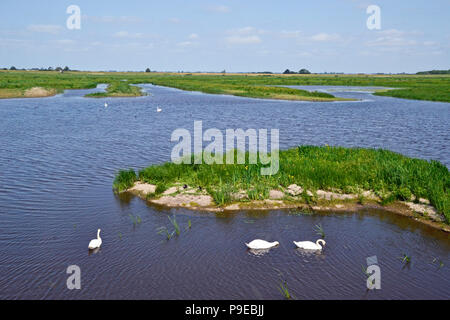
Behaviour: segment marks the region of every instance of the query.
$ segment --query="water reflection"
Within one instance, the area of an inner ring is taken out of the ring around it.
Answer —
[[[88,254],[89,256],[93,254],[97,254],[101,249],[102,248],[97,248],[93,249],[88,249]]]
[[[247,252],[251,254],[251,255],[258,256],[263,256],[268,253],[272,249],[247,249]]]

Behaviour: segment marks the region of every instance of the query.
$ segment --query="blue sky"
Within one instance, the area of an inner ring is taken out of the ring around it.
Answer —
[[[369,0],[323,0],[267,1],[263,0],[203,1],[160,1],[46,0],[35,1],[21,0],[0,0],[0,67],[8,67],[12,65],[20,68],[66,66],[82,70],[143,70],[147,67],[160,71],[220,71],[224,69],[229,72],[262,71],[281,72],[287,68],[294,70],[306,68],[313,72],[413,72],[432,69],[449,69],[450,25],[450,0]],[[381,30],[369,30],[366,26],[367,15],[366,8],[373,3],[381,8]],[[67,15],[66,10],[69,5],[78,5],[81,10],[81,30],[69,30],[66,26]]]

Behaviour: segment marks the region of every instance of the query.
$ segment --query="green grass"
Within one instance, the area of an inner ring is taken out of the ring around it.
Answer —
[[[120,170],[116,176],[113,183],[113,189],[118,192],[124,191],[125,190],[133,186],[134,182],[137,181],[137,177],[135,172],[132,168],[128,170]]]
[[[411,257],[409,255],[405,254],[400,258],[402,259],[402,263],[407,264],[409,264],[411,261]]]
[[[175,231],[176,235],[180,235],[180,228],[178,223],[177,223],[175,215],[171,218],[169,215],[168,218],[169,220],[175,229]]]
[[[149,83],[181,89],[216,94],[224,94],[248,97],[259,98],[316,101],[325,101],[344,100],[327,93],[300,90],[277,86],[300,85],[333,85],[356,86],[377,86],[397,89],[377,92],[374,94],[401,98],[450,102],[450,75],[307,75],[240,75],[236,74],[226,75],[212,75],[198,74],[190,75],[180,74],[117,72],[112,73],[102,72],[66,72],[62,74],[49,71],[0,71],[0,98],[22,97],[25,90],[34,87],[40,87],[57,92],[67,89],[83,89],[94,88],[99,84],[105,83],[109,85],[106,93],[97,93],[89,96],[97,97],[110,96],[137,96],[142,94],[140,89],[130,85],[142,83]]]
[[[316,91],[310,92],[311,91],[290,88],[273,86],[265,83],[261,84],[249,82],[247,78],[241,76],[237,78],[226,77],[204,76],[187,77],[179,76],[166,76],[153,77],[150,82],[157,85],[172,87],[189,91],[198,91],[206,93],[231,95],[255,98],[315,101],[352,100],[350,99],[337,98],[330,94]]]
[[[141,181],[157,185],[163,183],[167,185],[179,183],[185,183],[191,186],[203,186],[219,206],[233,201],[232,194],[241,190],[246,190],[253,199],[264,199],[268,197],[268,190],[285,188],[291,184],[301,185],[305,190],[321,190],[339,189],[347,193],[356,193],[360,190],[371,190],[382,197],[385,204],[397,200],[404,200],[413,195],[418,198],[428,199],[439,212],[444,214],[447,224],[450,220],[450,199],[449,195],[450,175],[446,166],[436,161],[429,161],[407,157],[387,150],[379,149],[349,148],[324,146],[298,146],[300,147],[279,152],[280,164],[278,173],[271,176],[264,176],[260,175],[261,164],[215,164],[211,165],[203,164],[198,165],[166,163],[161,165],[153,165],[139,171],[138,176]],[[132,172],[120,171],[114,183],[117,190],[135,180]],[[314,203],[313,196],[309,201]]]
[[[129,83],[121,81],[116,81],[118,82],[113,82],[109,84],[105,92],[99,92],[85,95],[88,97],[92,97],[96,98],[107,97],[131,97],[142,96],[143,94],[140,87],[134,86],[129,84]]]
[[[176,231],[174,231],[170,233],[166,227],[161,227],[157,229],[159,231],[156,233],[161,234],[162,234],[166,236],[166,240],[170,240],[173,236],[175,232]]]
[[[280,293],[287,299],[289,300],[293,298],[289,291],[288,286],[287,288],[287,283],[288,282],[284,281],[280,283],[279,288]]]
[[[162,234],[165,235],[167,240],[169,240],[175,235],[179,236],[181,232],[181,228],[176,220],[176,218],[174,214],[173,217],[168,216],[168,218],[174,229],[171,233],[168,228],[164,226],[157,229],[158,230],[158,234]],[[191,220],[188,220],[188,225],[185,230],[191,229]]]
[[[138,216],[135,216],[131,214],[129,214],[131,220],[133,224],[133,226],[135,226],[141,224],[142,220],[140,216],[136,215]]]
[[[323,240],[325,237],[325,233],[323,228],[321,224],[317,224],[319,225],[315,225],[314,229],[315,229],[317,235],[319,235]]]

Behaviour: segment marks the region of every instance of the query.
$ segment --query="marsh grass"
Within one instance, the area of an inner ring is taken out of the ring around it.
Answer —
[[[126,82],[122,81],[117,81],[109,84],[105,92],[100,92],[88,94],[85,96],[88,97],[98,98],[105,97],[133,97],[140,96],[144,95],[140,87],[134,86]]]
[[[176,231],[170,232],[169,231],[166,227],[161,227],[157,229],[158,233],[159,234],[163,234],[165,235],[167,240],[170,240],[173,236],[175,232]]]
[[[175,215],[171,216],[173,217],[168,216],[168,218],[171,224],[174,228],[174,229],[171,233],[168,228],[164,226],[157,228],[158,234],[162,234],[165,235],[167,240],[169,240],[175,235],[179,236],[181,232],[180,233],[181,229],[176,219]],[[185,229],[185,231],[192,228],[191,220],[188,220],[188,225]]]
[[[284,297],[289,300],[293,298],[293,297],[290,293],[288,288],[287,283],[286,281],[282,281],[279,285],[279,290]]]
[[[314,229],[315,229],[317,235],[319,235],[323,240],[325,237],[325,233],[323,228],[321,224],[317,224],[319,225],[315,225]]]
[[[155,193],[156,195],[161,194],[167,190],[168,188],[168,186],[164,183],[162,182],[158,182],[160,183],[156,184]]]
[[[438,269],[442,268],[444,265],[443,261],[441,259],[435,258],[434,258],[432,262],[433,264],[437,262],[438,262]]]
[[[295,299],[295,298],[289,291],[288,287],[287,282],[285,279],[285,277],[282,271],[274,267],[273,266],[273,270],[277,272],[277,274],[280,279],[280,281],[278,285],[278,289],[281,294],[287,299]]]
[[[142,223],[142,220],[140,216],[139,215],[135,216],[131,214],[129,214],[129,216],[133,224],[133,226],[134,226],[138,225]]]
[[[175,215],[171,218],[169,215],[168,218],[169,220],[175,229],[175,232],[177,236],[180,235],[180,228],[178,223],[177,223]]]
[[[262,76],[232,75],[211,75],[197,74],[189,76],[182,74],[176,74],[117,72],[112,73],[68,72],[61,74],[57,72],[31,71],[0,71],[0,98],[23,97],[24,91],[34,87],[39,87],[60,92],[65,89],[85,89],[94,88],[99,84],[105,83],[110,85],[109,89],[110,93],[91,95],[101,97],[109,94],[119,96],[134,96],[142,94],[137,92],[131,84],[147,83],[192,91],[198,91],[215,94],[227,94],[247,97],[281,99],[319,101],[343,100],[326,93],[320,92],[312,92],[284,87],[282,86],[306,85],[379,86],[398,89],[375,92],[374,94],[402,98],[450,102],[450,76],[446,75],[429,76],[425,75],[328,75],[288,76],[280,75]]]
[[[359,204],[364,205],[366,203],[366,199],[364,195],[360,192],[359,194],[358,192],[358,202]]]
[[[135,172],[132,168],[128,170],[119,170],[119,171],[114,180],[113,184],[113,188],[116,192],[120,192],[126,190],[131,187],[132,187],[135,182],[137,181],[137,177]]]
[[[157,185],[161,183],[168,185],[179,183],[185,183],[189,185],[201,185],[213,198],[217,205],[224,205],[235,200],[232,195],[241,190],[246,190],[250,199],[267,199],[269,189],[285,188],[294,183],[303,187],[305,191],[302,195],[305,202],[312,205],[317,202],[316,197],[307,195],[306,190],[329,190],[333,189],[344,190],[370,190],[383,196],[382,205],[398,200],[409,200],[413,195],[417,198],[426,198],[446,219],[447,224],[450,220],[450,174],[446,166],[436,161],[410,158],[397,153],[381,149],[348,148],[325,146],[300,146],[279,152],[279,171],[273,176],[264,176],[260,175],[261,164],[230,164],[226,164],[224,154],[224,164],[181,164],[167,163],[148,167],[139,171],[139,180]],[[118,188],[128,187],[135,178],[132,173],[120,172],[115,181]],[[235,157],[240,153],[234,149]],[[249,157],[248,151],[244,156]]]
[[[185,230],[190,230],[192,226],[191,220],[188,220],[188,225]]]
[[[405,265],[410,264],[411,260],[411,257],[409,255],[405,254],[404,253],[402,257],[401,257],[403,265],[404,263]]]
[[[367,267],[363,265],[361,265],[363,274],[366,276],[367,279],[371,274],[367,272]]]
[[[229,203],[232,202],[233,198],[232,199],[233,188],[231,185],[227,184],[220,184],[218,188],[216,189],[210,187],[206,190],[210,193],[214,200],[216,204],[220,205],[224,205]]]
[[[304,190],[301,195],[302,198],[305,203],[311,206],[317,204],[317,199],[312,195],[308,194],[306,190]]]

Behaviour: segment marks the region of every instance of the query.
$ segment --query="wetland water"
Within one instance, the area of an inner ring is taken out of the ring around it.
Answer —
[[[450,104],[379,97],[357,89],[348,90],[341,87],[319,87],[339,96],[363,99],[357,102],[317,103],[252,99],[187,92],[169,88],[142,85],[154,95],[139,98],[89,99],[82,96],[94,90],[75,90],[50,98],[0,100],[0,299],[7,299],[136,299],[283,299],[277,287],[286,279],[290,293],[299,299],[426,299],[431,298],[446,299],[450,298],[450,242],[448,234],[430,229],[404,217],[378,212],[308,215],[295,211],[243,212],[219,215],[148,205],[140,199],[129,196],[116,197],[110,188],[117,169],[132,167],[136,169],[170,160],[172,146],[170,135],[175,128],[185,128],[193,132],[193,120],[203,120],[203,128],[279,128],[281,149],[303,144],[382,147],[410,156],[438,160],[450,166]],[[294,248],[293,241],[318,239],[313,227],[320,223],[325,231],[327,244],[322,254],[308,254]],[[366,291],[366,277],[362,270],[367,258],[376,254],[381,271],[381,290]],[[243,244],[255,238],[280,241],[280,246],[263,255],[253,255]],[[162,226],[171,227],[167,214],[175,214],[182,229],[180,236],[167,241],[155,230]],[[75,264],[81,267],[81,290],[68,290],[66,268]],[[97,228],[102,228],[102,249],[95,254],[88,254],[87,243],[95,237]],[[404,253],[411,256],[411,263],[405,267],[400,260]],[[134,226],[130,215],[141,218],[142,222]],[[161,106],[163,111],[156,114],[156,106]],[[185,231],[189,219],[193,227]]]

